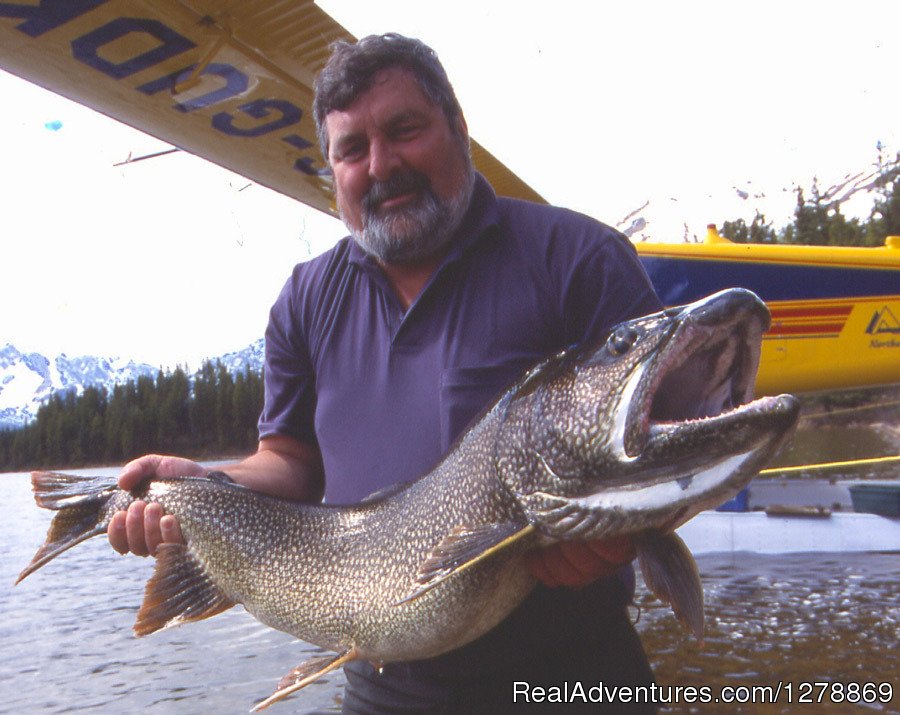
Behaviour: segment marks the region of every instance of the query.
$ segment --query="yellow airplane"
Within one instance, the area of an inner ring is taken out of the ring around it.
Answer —
[[[317,147],[311,108],[313,79],[328,55],[329,43],[353,37],[310,0],[73,0],[35,0],[31,2],[0,3],[0,67],[327,213],[334,213],[330,181]],[[713,226],[703,244],[638,243],[637,249],[664,303],[674,306],[726,287],[743,286],[753,290],[769,303],[774,325],[765,337],[757,393],[806,391],[900,382],[900,237],[890,237],[883,247],[866,249],[734,244],[718,236]],[[500,194],[536,201],[544,200],[482,147],[472,142],[473,162]]]
[[[712,224],[703,244],[638,243],[637,249],[660,297],[668,306],[685,303],[725,287],[740,286],[751,289],[765,300],[772,314],[772,326],[764,336],[756,390],[758,394],[811,391],[900,382],[900,236],[890,236],[883,247],[872,248],[737,244],[721,237]]]

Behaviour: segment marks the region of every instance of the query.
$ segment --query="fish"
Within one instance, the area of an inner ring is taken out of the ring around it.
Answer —
[[[771,321],[766,305],[749,290],[729,289],[692,303],[618,324],[600,343],[565,350],[538,363],[495,401],[433,469],[420,478],[347,506],[295,503],[249,490],[217,471],[205,476],[150,480],[128,493],[106,479],[36,471],[31,479],[37,506],[56,511],[45,542],[19,577],[19,581],[76,544],[105,532],[113,514],[137,499],[158,502],[179,520],[187,544],[162,543],[133,629],[137,636],[212,616],[240,603],[258,621],[331,652],[300,664],[281,679],[274,693],[253,708],[262,710],[350,660],[366,659],[377,665],[428,658],[456,649],[490,630],[520,604],[537,583],[526,564],[528,551],[559,542],[630,536],[647,585],[699,639],[703,633],[703,594],[696,562],[674,530],[701,511],[718,505],[742,489],[792,434],[799,415],[799,402],[789,394],[752,399],[762,336]]]

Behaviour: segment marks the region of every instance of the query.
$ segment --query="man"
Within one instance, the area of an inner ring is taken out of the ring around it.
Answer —
[[[266,391],[258,452],[225,470],[238,483],[289,499],[348,503],[426,472],[441,458],[470,421],[530,364],[571,344],[599,338],[616,322],[659,309],[659,304],[630,244],[611,229],[573,212],[496,197],[486,181],[471,168],[466,122],[443,69],[432,51],[417,40],[389,35],[368,37],[355,44],[338,43],[316,83],[315,116],[322,150],[333,172],[338,209],[351,235],[324,255],[296,267],[272,310],[266,336]],[[422,662],[390,664],[380,672],[364,661],[348,665],[344,711],[357,713],[506,711],[512,703],[514,681],[553,687],[580,680],[584,686],[649,684],[653,678],[625,608],[634,590],[630,543],[618,541],[559,545],[534,554],[529,566],[543,584],[505,622],[477,641],[454,652]],[[177,522],[157,505],[136,503],[109,524],[109,541],[119,552],[153,553],[160,541],[181,541]],[[118,483],[128,489],[149,475],[204,474],[201,466],[180,458],[149,455],[127,465]]]

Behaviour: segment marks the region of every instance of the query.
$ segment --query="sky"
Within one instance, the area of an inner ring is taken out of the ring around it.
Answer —
[[[552,203],[572,208],[614,225],[643,206],[644,238],[675,241],[702,236],[706,225],[764,212],[777,228],[789,221],[795,200],[793,186],[832,185],[848,174],[870,170],[880,141],[890,157],[900,150],[900,93],[896,91],[899,2],[875,0],[853,3],[761,0],[752,3],[644,0],[629,2],[485,2],[423,3],[321,0],[321,6],[356,36],[392,31],[422,38],[438,52],[456,89],[471,135]],[[165,367],[181,364],[195,370],[204,358],[240,348],[263,335],[268,310],[294,264],[322,252],[345,233],[340,222],[184,152],[117,167],[124,159],[166,149],[168,145],[4,73],[0,73],[0,148],[4,164],[0,176],[0,343],[47,354],[123,356]],[[846,213],[867,216],[868,203],[847,204]]]

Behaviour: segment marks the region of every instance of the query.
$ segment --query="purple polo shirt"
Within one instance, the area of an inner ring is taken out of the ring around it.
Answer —
[[[296,266],[272,309],[266,335],[265,402],[259,425],[260,438],[280,434],[318,445],[324,459],[327,503],[353,503],[382,488],[418,477],[435,465],[465,427],[531,364],[567,346],[601,337],[614,324],[661,307],[632,245],[618,232],[585,216],[563,209],[497,197],[484,178],[478,175],[472,202],[450,251],[416,301],[405,311],[378,265],[348,237],[320,257]]]

